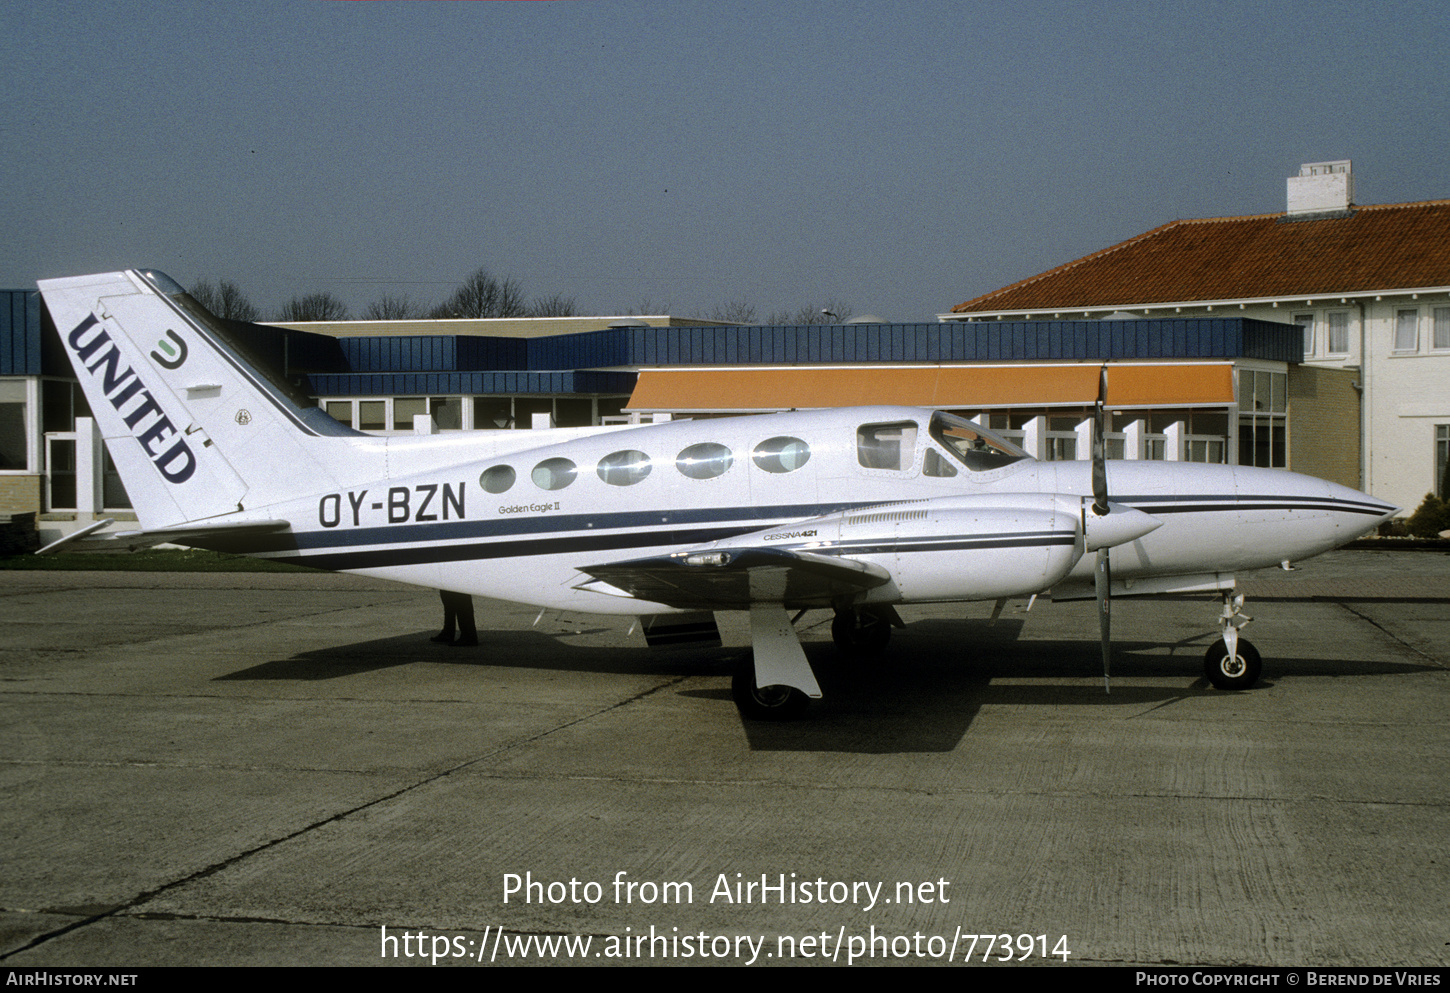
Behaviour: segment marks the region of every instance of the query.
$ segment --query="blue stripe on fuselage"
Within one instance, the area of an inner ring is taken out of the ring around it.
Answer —
[[[280,536],[265,547],[252,544],[249,552],[300,552],[297,558],[311,567],[344,570],[427,563],[609,551],[699,544],[741,536],[772,526],[858,510],[894,505],[902,501],[870,501],[831,505],[778,505],[763,507],[723,507],[689,510],[662,510],[429,523],[305,532]],[[1327,497],[1288,497],[1278,494],[1251,495],[1213,494],[1188,496],[1136,495],[1113,498],[1115,502],[1153,514],[1216,513],[1261,509],[1316,510],[1382,516],[1387,506]],[[818,548],[826,554],[856,554],[1064,544],[1076,539],[1070,532],[1045,532],[1028,535],[961,535],[888,541],[865,539]],[[541,533],[552,537],[512,541]],[[620,531],[627,528],[651,528],[646,531]],[[310,550],[353,549],[333,552]]]

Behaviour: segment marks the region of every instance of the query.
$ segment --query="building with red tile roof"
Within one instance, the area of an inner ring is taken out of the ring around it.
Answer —
[[[1304,330],[1304,363],[1291,371],[1288,400],[1295,429],[1286,437],[1288,467],[1353,456],[1355,480],[1344,464],[1337,476],[1412,510],[1429,491],[1450,498],[1450,249],[1450,200],[1381,205],[1355,205],[1350,162],[1309,163],[1287,181],[1287,210],[1281,213],[1174,221],[1084,257],[956,305],[943,321],[974,321],[1235,315],[1296,324]],[[1251,458],[1254,446],[1245,444],[1255,412],[1240,383],[1240,461]]]
[[[952,315],[1046,316],[1065,311],[1064,316],[1099,316],[1105,311],[1221,308],[1252,304],[1311,300],[1315,298],[1450,289],[1450,199],[1417,203],[1358,207],[1345,213],[1296,219],[1284,213],[1170,222],[1127,241],[955,306]]]

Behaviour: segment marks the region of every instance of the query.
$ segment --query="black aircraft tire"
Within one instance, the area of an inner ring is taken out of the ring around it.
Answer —
[[[732,679],[732,696],[742,716],[747,720],[766,721],[783,721],[795,719],[803,715],[809,705],[809,698],[801,691],[792,687],[778,685],[756,688],[753,662],[748,662],[738,668]]]
[[[832,622],[832,639],[838,651],[847,658],[857,660],[872,658],[884,652],[891,638],[891,623],[886,619],[868,611],[845,610],[836,612]]]
[[[1225,641],[1220,639],[1208,651],[1205,657],[1205,675],[1212,685],[1221,690],[1234,691],[1248,689],[1259,679],[1262,665],[1260,654],[1251,643],[1240,637],[1237,644],[1236,659],[1230,659]]]

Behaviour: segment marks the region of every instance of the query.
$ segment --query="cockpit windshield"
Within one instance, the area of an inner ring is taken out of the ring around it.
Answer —
[[[987,429],[958,416],[939,411],[933,414],[930,425],[930,436],[944,447],[971,471],[984,471],[999,468],[1030,457],[1026,452]]]

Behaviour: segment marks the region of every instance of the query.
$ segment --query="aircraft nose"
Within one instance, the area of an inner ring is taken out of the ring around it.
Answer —
[[[1382,522],[1398,513],[1399,507],[1348,486],[1297,473],[1249,467],[1235,467],[1234,475],[1239,507],[1244,510],[1257,509],[1263,512],[1263,521],[1277,519],[1286,527],[1299,531],[1302,537],[1321,545],[1321,551],[1347,543],[1373,530]]]
[[[1399,507],[1348,486],[1326,481],[1327,497],[1332,507],[1339,513],[1356,515],[1363,518],[1367,530],[1392,517],[1400,511]]]

